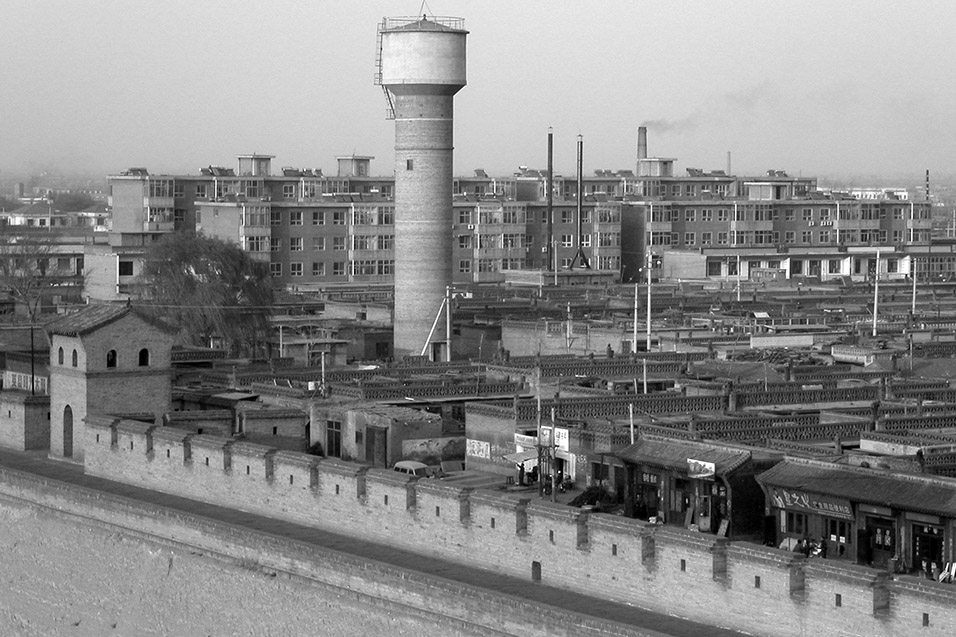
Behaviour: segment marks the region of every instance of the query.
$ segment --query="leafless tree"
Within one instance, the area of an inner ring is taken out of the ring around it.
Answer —
[[[65,244],[63,235],[51,229],[16,226],[0,222],[0,291],[7,293],[10,311],[14,316],[19,312],[25,313],[30,325],[31,351],[31,376],[35,376],[35,363],[33,353],[35,346],[34,330],[40,321],[44,302],[49,303],[54,294],[69,296],[82,288],[82,276],[70,258],[70,267],[59,268],[60,246]],[[31,378],[31,386],[35,385]]]

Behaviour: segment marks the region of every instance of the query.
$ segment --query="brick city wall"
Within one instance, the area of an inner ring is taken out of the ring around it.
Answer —
[[[431,574],[422,573],[218,521],[208,518],[0,467],[0,498],[23,502],[55,512],[55,517],[77,517],[83,526],[100,526],[149,545],[164,546],[221,561],[242,569],[254,569],[265,576],[308,582],[333,589],[336,595],[356,599],[369,607],[406,614],[410,609],[429,618],[435,633],[488,635],[519,634],[528,637],[577,637],[586,633],[616,637],[656,637],[659,633],[539,604]],[[285,594],[282,588],[256,590],[264,596]],[[166,592],[152,591],[160,604]],[[224,569],[214,565],[214,573],[221,578]],[[98,568],[109,570],[108,561]]]
[[[488,491],[454,487],[437,480],[419,480],[394,472],[209,436],[194,436],[138,423],[95,417],[87,421],[86,470],[89,474],[359,537],[473,566],[751,633],[792,636],[809,634],[874,635],[949,635],[956,616],[956,587],[903,576],[890,578],[885,572],[840,562],[814,559],[769,547],[740,543],[675,527],[652,526],[644,522]]]
[[[16,390],[0,391],[0,445],[22,451],[50,449],[50,396],[43,394],[32,395],[26,391]]]

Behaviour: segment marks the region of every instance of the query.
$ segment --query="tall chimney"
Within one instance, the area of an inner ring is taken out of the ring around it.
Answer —
[[[639,126],[638,133],[637,158],[638,160],[647,159],[647,130],[646,126]]]
[[[547,160],[548,169],[546,188],[547,186],[547,237],[548,243],[547,250],[548,260],[547,271],[553,271],[557,269],[555,265],[556,259],[554,241],[553,216],[553,130],[549,126],[547,142],[548,153]]]
[[[726,171],[727,175],[731,175],[732,173],[731,155],[731,151],[727,151],[726,167]]]

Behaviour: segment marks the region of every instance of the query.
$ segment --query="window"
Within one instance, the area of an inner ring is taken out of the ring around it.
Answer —
[[[729,218],[729,213],[728,209],[718,209],[717,220],[719,222],[727,222]]]
[[[326,425],[326,443],[325,450],[327,456],[336,457],[341,457],[341,448],[342,426],[341,421],[327,420]]]
[[[591,241],[592,237],[591,234],[584,234],[581,238],[581,246],[584,247],[591,247]]]
[[[325,225],[325,216],[324,211],[312,211],[312,225]]]
[[[108,350],[106,357],[106,368],[115,368],[117,364],[117,354],[115,350]]]
[[[407,159],[406,162],[406,170],[410,171],[413,170],[413,160],[411,159]]]
[[[281,210],[270,210],[270,225],[274,226],[281,225]]]
[[[841,274],[841,259],[829,259],[828,264],[829,274]]]
[[[124,261],[120,260],[119,263],[119,276],[133,276],[133,261]]]
[[[701,235],[701,245],[712,245],[712,232],[702,232]]]
[[[458,238],[458,247],[462,249],[471,249],[471,243],[472,235],[460,235]]]
[[[281,250],[281,237],[270,237],[270,250],[273,252],[277,252]]]
[[[295,225],[299,226],[303,225],[303,215],[302,211],[290,211],[290,225]]]
[[[696,244],[696,233],[692,232],[684,232],[684,244],[687,246],[691,246]]]
[[[138,358],[138,365],[141,367],[149,366],[150,357],[148,349],[144,348],[139,351]]]
[[[62,347],[61,346],[58,350],[58,364],[63,365],[64,363],[64,351]]]
[[[312,276],[325,276],[325,262],[312,262]]]
[[[718,245],[728,245],[728,232],[718,232]]]
[[[831,234],[829,230],[820,231],[819,236],[820,243],[830,243],[831,239]]]
[[[303,237],[290,237],[290,251],[303,251]]]
[[[282,197],[285,199],[294,199],[296,192],[296,184],[282,184]]]
[[[781,511],[781,521],[784,525],[781,531],[788,534],[796,536],[801,536],[808,532],[807,522],[807,518],[806,514],[799,513],[791,511]]]
[[[346,225],[346,213],[343,211],[333,211],[332,218],[332,225]]]
[[[345,262],[333,262],[332,276],[344,276],[346,271],[346,266]]]
[[[266,252],[270,246],[268,242],[269,237],[263,236],[247,236],[244,238],[245,242],[245,250],[252,252]]]
[[[696,209],[686,209],[684,217],[685,222],[696,222]]]
[[[561,237],[561,247],[573,247],[574,245],[573,235],[567,234],[563,234]]]
[[[270,263],[270,274],[275,277],[280,277],[282,274],[282,263]]]
[[[803,231],[802,234],[802,243],[809,244],[807,243],[812,243],[812,232],[810,231]]]
[[[802,220],[808,222],[813,220],[813,209],[809,208],[804,208],[802,212]]]
[[[561,223],[566,224],[570,224],[574,223],[574,210],[561,210]]]
[[[472,213],[471,209],[460,209],[458,212],[458,224],[472,224]]]
[[[185,185],[182,183],[174,183],[173,188],[173,196],[181,198],[185,196]]]
[[[712,222],[713,218],[713,210],[701,210],[701,222]]]
[[[196,198],[207,198],[207,188],[205,184],[197,184],[195,188],[195,194]]]
[[[460,260],[458,265],[458,269],[459,273],[466,274],[471,272],[471,260]]]
[[[346,237],[333,237],[333,244],[332,249],[337,251],[341,251],[346,249]]]
[[[784,237],[785,243],[790,244],[795,244],[795,231],[786,231]]]
[[[318,236],[320,237],[312,237],[312,250],[325,250],[325,237]]]
[[[303,264],[300,262],[291,262],[290,265],[290,276],[295,277],[299,277],[303,276]]]
[[[74,368],[78,366],[78,355],[76,350],[74,349],[72,352],[72,367],[75,367]]]

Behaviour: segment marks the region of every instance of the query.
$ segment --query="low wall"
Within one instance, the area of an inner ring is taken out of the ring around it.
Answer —
[[[91,418],[87,419],[86,473],[164,492],[299,523],[615,601],[759,635],[802,636],[807,634],[885,636],[908,634],[949,635],[956,616],[956,586],[888,576],[885,572],[830,560],[812,559],[770,547],[728,542],[725,538],[511,496],[507,493],[455,487],[438,480],[421,480],[390,471],[207,436],[170,436],[147,424]]]

